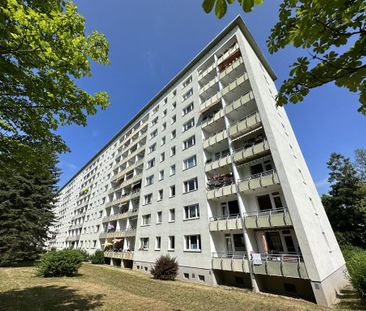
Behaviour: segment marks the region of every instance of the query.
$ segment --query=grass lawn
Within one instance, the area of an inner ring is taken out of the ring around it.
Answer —
[[[20,268],[0,268],[0,310],[33,310],[109,310],[196,310],[208,311],[218,310],[272,310],[328,310],[304,301],[252,293],[245,290],[220,288],[194,284],[182,281],[174,281],[174,282],[154,280],[147,275],[141,273],[108,266],[98,266],[84,263],[79,271],[80,275],[70,278],[43,278],[35,276],[34,268],[30,267]]]

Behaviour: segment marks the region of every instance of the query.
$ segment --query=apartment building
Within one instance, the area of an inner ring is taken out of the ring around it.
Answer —
[[[344,260],[291,126],[284,109],[275,105],[276,88],[274,82],[276,77],[241,18],[237,17],[180,72],[91,160],[60,190],[58,203],[55,208],[57,220],[50,245],[59,248],[72,247],[85,249],[91,253],[98,249],[104,249],[107,263],[148,273],[157,257],[165,253],[177,258],[179,265],[179,277],[190,281],[211,284],[223,284],[304,298],[323,305],[331,305],[335,300],[337,290],[346,284]]]

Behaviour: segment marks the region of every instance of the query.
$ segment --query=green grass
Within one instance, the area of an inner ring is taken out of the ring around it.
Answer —
[[[200,310],[204,311],[225,310],[263,310],[326,310],[306,301],[261,294],[254,294],[247,290],[221,288],[194,284],[182,281],[164,281],[154,280],[148,275],[128,270],[106,266],[95,266],[87,263],[82,265],[79,276],[68,278],[42,278],[35,275],[34,267],[16,268],[0,268],[0,310],[107,310]]]

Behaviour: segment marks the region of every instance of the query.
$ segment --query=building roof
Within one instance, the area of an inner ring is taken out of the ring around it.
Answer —
[[[260,60],[262,64],[266,69],[273,80],[277,79],[276,75],[268,62],[258,46],[242,18],[238,15],[234,20],[229,23],[221,32],[198,53],[193,59],[154,96],[128,123],[124,126],[81,168],[71,177],[67,183],[60,188],[58,192],[60,192],[81,172],[97,158],[102,153],[125,131],[137,120],[172,87],[180,79],[213,48],[231,31],[237,26],[242,32],[255,53]]]

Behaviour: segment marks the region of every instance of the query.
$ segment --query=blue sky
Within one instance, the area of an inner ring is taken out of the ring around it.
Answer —
[[[115,0],[77,0],[76,3],[81,14],[85,17],[88,31],[97,30],[105,34],[110,44],[110,54],[111,64],[107,66],[93,65],[93,76],[77,82],[80,86],[92,93],[101,90],[107,91],[112,97],[112,104],[108,109],[88,118],[88,127],[69,126],[58,130],[72,152],[60,155],[60,167],[63,171],[59,184],[63,185],[127,122],[213,38],[238,14],[242,16],[252,34],[278,76],[277,88],[288,75],[289,65],[303,52],[289,47],[273,55],[269,54],[266,47],[266,39],[277,20],[278,0],[266,1],[249,14],[244,13],[237,4],[231,5],[226,16],[221,21],[212,14],[206,15],[201,8],[201,0],[173,1],[169,0],[139,1]],[[295,105],[288,105],[286,109],[303,153],[318,189],[321,194],[328,190],[326,163],[331,152],[335,151],[352,157],[354,148],[365,148],[366,118],[356,111],[359,105],[357,94],[350,94],[347,90],[328,85],[312,91],[302,103]]]

